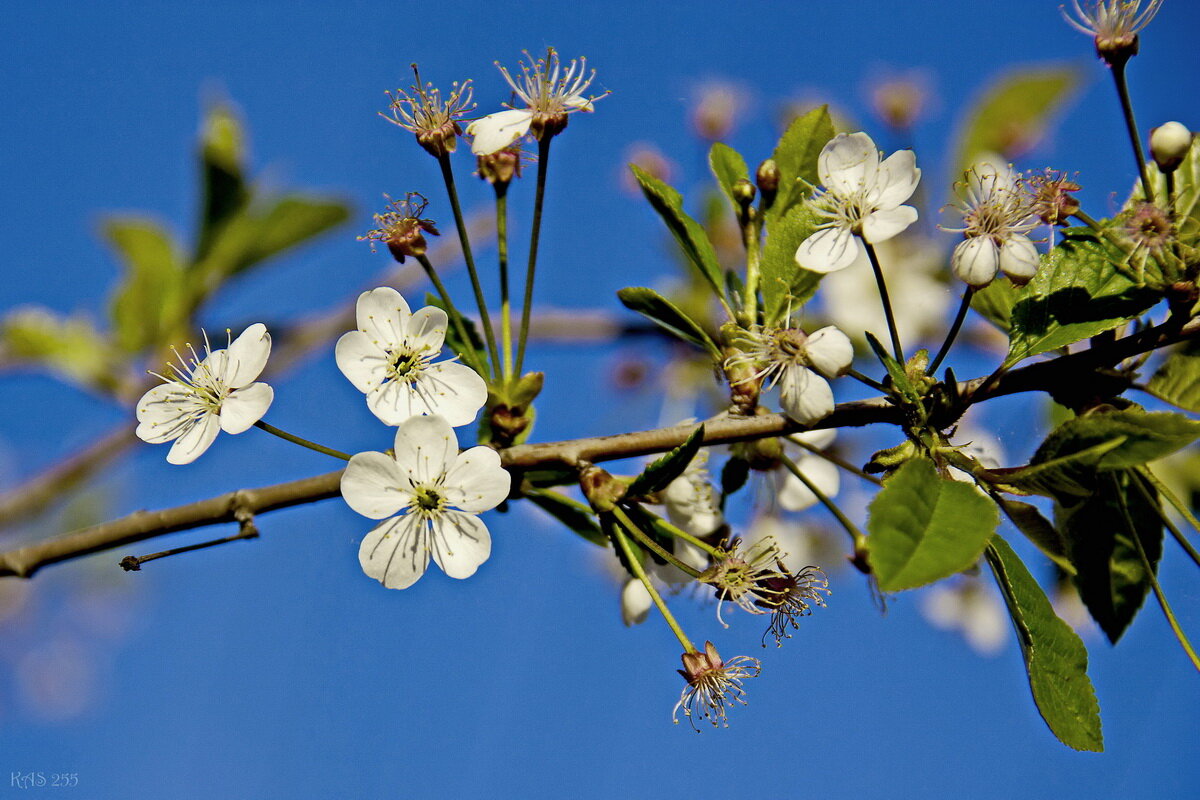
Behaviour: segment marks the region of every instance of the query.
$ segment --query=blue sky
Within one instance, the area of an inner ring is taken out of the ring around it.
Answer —
[[[1152,606],[1116,648],[1088,639],[1108,750],[1102,755],[1072,753],[1054,741],[1031,704],[1017,647],[987,659],[922,620],[916,595],[900,595],[881,617],[855,574],[840,571],[831,603],[779,651],[760,652],[757,621],[720,630],[709,606],[680,606],[686,626],[716,638],[723,654],[763,655],[765,669],[728,731],[693,732],[668,720],[680,687],[677,644],[660,621],[625,630],[614,590],[585,544],[525,509],[488,519],[496,542],[491,560],[466,583],[432,572],[410,591],[389,593],[362,575],[354,555],[369,523],[336,501],[265,517],[261,539],[119,573],[113,553],[40,574],[25,622],[0,627],[0,793],[8,771],[78,772],[77,797],[439,796],[701,797],[796,792],[829,796],[1174,796],[1195,785],[1196,678]],[[2,308],[33,302],[64,312],[102,309],[117,267],[94,233],[102,211],[140,209],[190,234],[195,185],[192,151],[202,98],[225,95],[237,103],[250,130],[255,165],[270,183],[335,192],[357,205],[353,226],[223,291],[202,320],[210,328],[291,317],[351,294],[385,264],[355,240],[386,193],[422,190],[446,220],[434,162],[376,114],[415,60],[436,84],[472,76],[482,110],[496,109],[506,93],[492,62],[553,45],[566,56],[586,55],[610,95],[555,143],[538,300],[564,308],[616,308],[616,289],[651,282],[670,269],[655,218],[618,186],[628,143],[652,141],[699,182],[702,148],[687,134],[687,112],[701,83],[721,79],[744,85],[754,99],[731,141],[755,162],[771,149],[781,100],[822,95],[870,124],[863,87],[886,70],[918,67],[928,71],[939,101],[916,135],[917,158],[933,182],[960,106],[1006,65],[1051,62],[1078,65],[1088,81],[1030,165],[1077,169],[1092,213],[1107,214],[1134,178],[1111,87],[1087,40],[1064,25],[1054,2],[604,3],[567,11],[561,3],[421,5],[370,3],[34,3],[7,9],[0,44],[7,56],[0,123]],[[337,464],[254,432],[222,441],[193,466],[168,468],[161,448],[143,447],[104,478],[113,514],[324,472]],[[133,414],[36,374],[0,379],[0,481],[16,480],[68,453]],[[611,388],[612,349],[539,346],[530,361],[549,375],[536,437],[546,440],[656,424],[657,407]],[[324,352],[279,385],[270,421],[348,451],[385,448],[387,436]],[[1130,72],[1142,126],[1175,119],[1200,127],[1186,98],[1200,66],[1194,4],[1167,0]],[[81,652],[91,667],[70,684],[88,690],[82,713],[61,721],[36,712],[15,690],[23,652]],[[1196,576],[1169,545],[1163,579],[1188,629],[1200,630]],[[996,417],[1016,456],[1036,443],[1010,418]],[[512,199],[517,225],[527,219],[528,189]],[[465,202],[481,206],[485,187],[466,185]],[[1007,414],[1030,413],[1029,404],[1007,403]]]

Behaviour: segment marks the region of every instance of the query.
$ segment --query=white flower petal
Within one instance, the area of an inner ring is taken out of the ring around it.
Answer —
[[[413,313],[408,323],[406,335],[406,340],[409,347],[415,351],[425,350],[434,353],[439,353],[442,348],[448,323],[448,317],[445,311],[434,306],[426,306]]]
[[[648,591],[640,580],[633,579],[626,581],[621,594],[621,613],[623,623],[627,626],[641,624],[647,619],[653,601]]]
[[[794,367],[786,370],[780,382],[781,388],[781,404],[786,415],[802,424],[808,425],[829,415],[834,410],[834,401],[831,388],[826,380],[802,367]]]
[[[800,267],[817,273],[828,273],[849,267],[861,256],[865,256],[865,251],[860,241],[846,227],[830,227],[818,231],[803,241],[799,246],[795,254],[795,260]]]
[[[511,487],[511,476],[502,466],[498,452],[489,447],[477,446],[458,454],[454,465],[446,474],[443,484],[446,498],[450,505],[467,512],[477,513],[494,508],[506,499]]]
[[[998,248],[989,236],[981,236],[968,239],[957,245],[952,256],[952,266],[954,273],[962,280],[973,287],[982,287],[988,285],[995,277],[999,264]]]
[[[522,110],[506,110],[488,115],[469,124],[467,128],[467,134],[474,137],[470,147],[475,156],[491,154],[503,149],[528,132],[534,113],[526,108]]]
[[[369,410],[388,426],[397,426],[413,417],[428,413],[430,407],[422,401],[415,386],[411,383],[392,380],[384,383],[375,389],[367,393],[366,398]]]
[[[916,209],[910,206],[902,205],[895,208],[875,211],[871,213],[863,219],[862,224],[863,238],[870,243],[875,244],[885,241],[900,233],[914,223],[919,218]]]
[[[809,336],[805,344],[805,352],[813,367],[824,376],[831,378],[841,374],[852,364],[854,353],[852,341],[835,326],[827,326],[818,330]]]
[[[406,474],[393,458],[382,453],[369,451],[353,455],[341,477],[340,486],[343,499],[355,512],[372,519],[382,519],[391,515],[408,505],[411,495]]]
[[[365,574],[380,581],[386,588],[405,589],[415,583],[426,571],[430,555],[427,527],[416,515],[407,515],[384,521],[371,530],[362,541],[359,552],[359,561]]]
[[[135,432],[139,438],[150,443],[162,443],[177,438],[185,428],[187,422],[200,407],[193,392],[183,384],[176,382],[168,382],[155,387],[143,395],[136,406],[136,414],[139,424]]]
[[[837,466],[818,457],[812,455],[796,459],[797,468],[828,498],[835,497],[840,488],[840,475]],[[818,497],[801,481],[789,471],[781,470],[777,499],[781,508],[791,511],[802,511],[818,503]]]
[[[892,209],[905,202],[911,196],[920,180],[921,172],[915,165],[915,155],[912,150],[900,150],[885,159],[880,166],[875,186],[868,193],[867,198],[877,209]]]
[[[824,450],[831,446],[837,435],[837,430],[832,428],[814,430],[792,435],[793,438],[819,450]]]
[[[879,152],[871,138],[866,133],[858,132],[851,134],[840,134],[825,145],[818,157],[818,173],[823,185],[837,195],[844,197],[862,190],[865,185],[874,180],[879,164]]]
[[[378,388],[386,378],[389,357],[386,351],[372,341],[368,334],[355,330],[347,333],[340,337],[335,346],[335,359],[340,371],[360,391],[366,393]]]
[[[231,343],[226,352],[229,373],[226,377],[226,385],[233,389],[239,389],[247,386],[256,380],[263,370],[270,355],[272,340],[265,326],[261,322],[250,326]]]
[[[1023,285],[1033,278],[1040,264],[1040,256],[1034,244],[1027,236],[1020,234],[1011,234],[999,249],[999,267],[1016,285]]]
[[[454,466],[458,453],[458,445],[453,430],[441,416],[415,416],[398,425],[394,445],[395,461],[402,473],[415,483],[422,484],[440,479]]]
[[[215,439],[220,429],[217,415],[212,413],[206,413],[187,427],[172,446],[167,456],[168,463],[179,465],[190,463],[204,453]]]
[[[222,401],[219,413],[221,429],[230,434],[238,434],[245,431],[264,416],[273,401],[274,392],[271,386],[263,382],[258,382],[234,391]]]
[[[414,413],[428,413],[441,415],[453,427],[459,427],[473,422],[481,409],[487,401],[487,384],[472,368],[457,362],[445,361],[427,367],[421,374],[419,384],[420,404],[428,410]]]
[[[491,545],[490,535],[484,523],[476,516],[458,511],[448,510],[432,520],[431,550],[434,560],[450,578],[463,579],[470,577],[490,555]]]
[[[360,294],[356,304],[356,319],[358,328],[383,350],[403,343],[411,313],[408,304],[399,292],[390,287],[380,287]]]

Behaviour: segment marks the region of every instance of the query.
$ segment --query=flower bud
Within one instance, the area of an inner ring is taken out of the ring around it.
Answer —
[[[1152,156],[1161,171],[1165,173],[1172,172],[1178,168],[1190,150],[1194,136],[1193,132],[1179,122],[1171,121],[1151,130],[1150,147]]]
[[[624,495],[628,485],[616,478],[605,470],[592,464],[588,464],[581,469],[579,478],[580,486],[590,505],[597,513],[611,512],[616,504]]]
[[[756,184],[762,196],[762,203],[764,208],[768,208],[773,204],[778,191],[781,176],[779,168],[773,159],[767,159],[761,163],[756,172]]]
[[[742,208],[749,206],[754,200],[756,193],[756,188],[749,180],[742,178],[736,181],[732,188],[733,197]]]
[[[477,175],[494,186],[506,186],[515,177],[520,177],[521,169],[521,152],[518,146],[511,146],[493,153],[477,156]]]

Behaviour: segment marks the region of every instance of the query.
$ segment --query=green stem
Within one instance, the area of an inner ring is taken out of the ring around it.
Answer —
[[[508,182],[494,184],[496,207],[496,222],[501,301],[501,329],[503,360],[502,378],[506,380],[513,377],[513,363],[512,330],[509,272],[507,223],[507,198]]]
[[[962,326],[972,301],[976,288],[969,285],[964,290],[962,301],[954,321],[942,345],[929,367],[926,373],[933,376],[948,353]]]
[[[1200,672],[1200,658],[1185,635],[1174,614],[1157,579],[1154,568],[1147,556],[1136,529],[1131,518],[1123,496],[1116,484],[1117,479],[1113,478],[1115,495],[1118,499],[1126,527],[1130,537],[1133,541],[1155,596],[1176,638],[1196,669]]]
[[[340,451],[320,445],[282,430],[261,420],[253,424],[259,428],[280,438],[323,454],[331,456],[348,462],[352,456]]]
[[[743,233],[744,241],[747,253],[747,261],[746,280],[744,298],[744,310],[748,325],[755,325],[758,321],[758,290],[760,279],[760,224],[758,219],[750,219],[745,226]],[[753,211],[750,207],[747,212]]]
[[[723,551],[692,535],[669,522],[668,520],[659,518],[659,526],[673,537],[689,543],[699,548],[710,555],[716,558],[722,558],[724,555]]]
[[[470,245],[468,234],[458,197],[450,158],[449,154],[440,154],[438,160],[454,217],[462,250],[480,315],[480,319],[493,368],[492,375],[500,375],[501,364],[492,327],[489,313]]]
[[[634,552],[626,536],[619,526],[614,525],[612,529],[613,535],[617,545],[622,551],[627,562],[637,577],[644,585],[656,606],[684,648],[686,652],[698,652],[670,611],[659,593],[650,580],[640,560]]]
[[[787,469],[804,484],[807,489],[824,505],[843,527],[852,539],[856,553],[866,549],[866,537],[849,519],[832,500],[828,497],[809,479],[803,473],[791,459],[784,456],[781,461]]]
[[[862,243],[865,248],[872,266],[890,333],[894,356],[899,363],[903,365],[906,361],[900,340],[886,284],[878,257],[872,244],[862,238]]]
[[[613,512],[616,517],[637,540],[640,544],[683,572],[693,578],[698,578],[700,572],[681,561],[643,532],[636,526],[620,506],[614,506]]]
[[[787,440],[815,455],[877,486],[882,486],[882,481],[878,478],[865,472],[844,459],[820,449],[795,436],[788,436]]]
[[[867,376],[852,368],[847,368],[845,374],[856,379],[875,390],[887,395],[888,391],[883,384]]]
[[[1154,203],[1154,195],[1152,191],[1143,148],[1134,115],[1125,74],[1126,63],[1119,63],[1112,66],[1112,72],[1116,86],[1128,134],[1132,144],[1142,186],[1146,201],[1150,203]]]
[[[538,141],[538,158],[535,197],[528,258],[519,335],[516,364],[514,375],[520,375],[523,366],[532,308],[532,301],[541,224],[550,149],[552,138],[547,136]]]
[[[415,256],[432,283],[440,298],[451,321],[454,326],[463,345],[463,351],[459,354],[466,362],[482,376],[486,378],[489,374],[486,364],[481,363],[472,344],[472,340],[466,327],[463,317],[451,300],[450,296],[432,264],[425,254]]]
[[[1149,492],[1145,487],[1144,483],[1148,483],[1156,489],[1160,495],[1166,499],[1196,531],[1200,532],[1200,523],[1183,502],[1147,468],[1142,468],[1137,470],[1140,480],[1135,483],[1148,501],[1153,505],[1157,505]],[[1200,566],[1200,554],[1175,526],[1163,515],[1163,521],[1176,540],[1197,566]]]

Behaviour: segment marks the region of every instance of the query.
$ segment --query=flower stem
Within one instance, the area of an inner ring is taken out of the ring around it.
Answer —
[[[686,652],[697,652],[695,647],[670,612],[665,602],[650,580],[640,560],[634,552],[628,540],[620,526],[614,525],[612,529],[613,535],[617,545],[622,551],[627,562],[637,578],[642,582],[659,610]]]
[[[501,378],[506,379],[513,377],[512,327],[509,276],[507,221],[507,200],[508,182],[499,182],[494,184],[496,208],[496,224],[501,304],[501,331],[503,359]]]
[[[552,137],[547,136],[539,139],[536,187],[527,268],[526,274],[515,371],[513,375],[520,375],[523,366],[532,309],[532,300],[541,223],[550,148]]]
[[[934,375],[950,349],[957,336],[969,309],[976,289],[968,284],[964,291],[961,304],[954,321],[942,345],[934,359],[928,367],[927,374]]]
[[[881,383],[871,378],[852,368],[847,368],[846,375],[853,377],[871,388],[887,394],[887,388]]]
[[[760,218],[755,218],[747,221],[743,234],[747,254],[746,269],[746,278],[744,298],[744,312],[748,326],[756,325],[758,321],[758,291],[760,279]]]
[[[493,375],[500,375],[501,364],[491,323],[490,316],[480,282],[469,241],[468,233],[457,194],[452,165],[449,154],[442,154],[437,157],[454,216],[463,254],[480,314],[481,323],[493,367]]]
[[[285,440],[323,454],[331,456],[349,462],[351,455],[318,444],[289,433],[261,420],[255,422],[254,426]]]
[[[683,572],[693,578],[699,577],[700,572],[681,561],[643,532],[635,525],[624,510],[619,506],[614,506],[613,511],[614,516],[618,519],[640,544]]]
[[[1196,531],[1200,532],[1200,523],[1183,502],[1147,468],[1141,468],[1136,471],[1141,479],[1137,481],[1137,486],[1147,501],[1156,506],[1156,502],[1144,484],[1148,483],[1177,510]],[[1185,551],[1197,566],[1200,566],[1200,553],[1164,515],[1163,520],[1166,526],[1178,543]]]
[[[784,456],[781,461],[787,469],[825,506],[844,528],[851,538],[856,552],[860,552],[866,549],[866,537],[845,515],[836,504],[819,489],[798,467],[790,458]]]
[[[425,254],[421,254],[416,257],[434,286],[445,307],[447,314],[455,328],[462,343],[462,351],[460,355],[482,376],[486,378],[489,374],[487,365],[481,362],[472,344],[472,340],[466,327],[463,317],[451,300],[450,296],[432,264]]]
[[[1132,144],[1142,186],[1146,201],[1150,203],[1154,203],[1154,196],[1150,182],[1143,149],[1129,94],[1125,71],[1126,63],[1112,64],[1112,72],[1116,86],[1128,134]]]
[[[893,353],[898,362],[903,365],[906,361],[897,328],[885,281],[877,254],[872,244],[862,238],[862,243],[866,250],[874,272],[893,347]]]
[[[690,534],[666,520],[659,518],[660,527],[673,537],[689,543],[701,549],[710,555],[718,558],[723,556],[722,551],[699,538]]]

